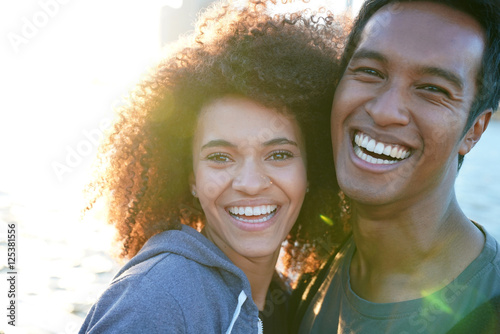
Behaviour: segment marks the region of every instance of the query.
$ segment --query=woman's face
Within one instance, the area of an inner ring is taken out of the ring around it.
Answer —
[[[262,106],[249,99],[237,97],[226,97],[215,101],[205,106],[201,111],[193,143],[193,164],[194,176],[192,188],[199,200],[206,216],[206,234],[228,257],[237,262],[237,258],[257,258],[271,255],[277,256],[281,245],[295,222],[300,210],[307,187],[305,146],[298,124],[296,120]]]

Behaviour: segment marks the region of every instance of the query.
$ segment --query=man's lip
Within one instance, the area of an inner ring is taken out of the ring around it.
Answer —
[[[406,163],[409,158],[401,160],[396,160],[392,163],[377,163],[366,161],[358,156],[355,152],[355,148],[350,144],[349,151],[350,159],[355,166],[364,170],[374,173],[382,173],[398,168],[402,164]]]
[[[414,146],[404,139],[393,134],[387,133],[381,133],[377,131],[370,129],[361,129],[357,128],[350,131],[350,136],[351,142],[354,142],[355,134],[360,133],[365,134],[379,142],[389,145],[395,145],[407,148],[407,149],[412,150]]]
[[[400,139],[396,139],[395,135],[387,134],[381,134],[378,132],[358,128],[350,132],[349,152],[350,150],[351,160],[357,167],[370,172],[379,173],[383,173],[399,167],[402,163],[406,163],[412,156],[414,152],[411,147],[406,141]],[[377,142],[383,143],[385,145],[391,145],[395,147],[407,149],[409,155],[402,159],[383,156],[382,154],[378,154],[374,152],[370,152],[363,148],[362,150],[355,142],[355,137],[357,133],[366,135]],[[366,153],[366,158],[359,156],[356,152],[360,150],[359,154]]]
[[[366,134],[358,131],[355,134],[353,142],[353,147],[355,152],[358,157],[363,159],[367,158],[376,161],[388,163],[393,163],[399,160],[403,160],[407,158],[411,155],[411,149],[405,146],[394,144],[389,144],[384,142],[378,141]],[[366,161],[374,163],[373,161],[368,160]]]

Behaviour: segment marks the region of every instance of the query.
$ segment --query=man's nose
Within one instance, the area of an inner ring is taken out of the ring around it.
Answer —
[[[233,179],[232,186],[235,190],[245,193],[249,195],[255,195],[268,188],[269,188],[272,183],[271,179],[267,175],[264,168],[260,162],[256,162],[252,160],[250,161],[245,161],[243,165],[238,170],[236,174]]]
[[[365,108],[368,114],[369,114],[376,124],[383,127],[391,125],[407,125],[410,120],[410,114],[407,108],[408,104],[406,100],[408,98],[402,88],[395,85],[390,85],[380,92],[372,99],[366,103]]]

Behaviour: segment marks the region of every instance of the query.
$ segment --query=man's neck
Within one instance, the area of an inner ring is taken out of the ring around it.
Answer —
[[[445,286],[458,276],[480,253],[484,244],[484,237],[480,230],[465,216],[459,207],[453,193],[448,202],[440,206],[433,202],[423,203],[424,207],[411,206],[399,211],[392,208],[370,207],[354,204],[356,214],[353,224],[353,234],[357,249],[352,260],[350,270],[352,288],[361,298],[380,303],[396,302],[420,298]]]

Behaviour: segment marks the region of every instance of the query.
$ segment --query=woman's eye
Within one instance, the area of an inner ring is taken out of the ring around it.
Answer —
[[[294,157],[293,153],[292,153],[288,151],[278,151],[271,153],[266,160],[271,160],[280,161],[292,158]]]
[[[210,161],[218,163],[222,163],[231,162],[232,160],[229,155],[222,153],[215,153],[208,155],[206,159]]]

